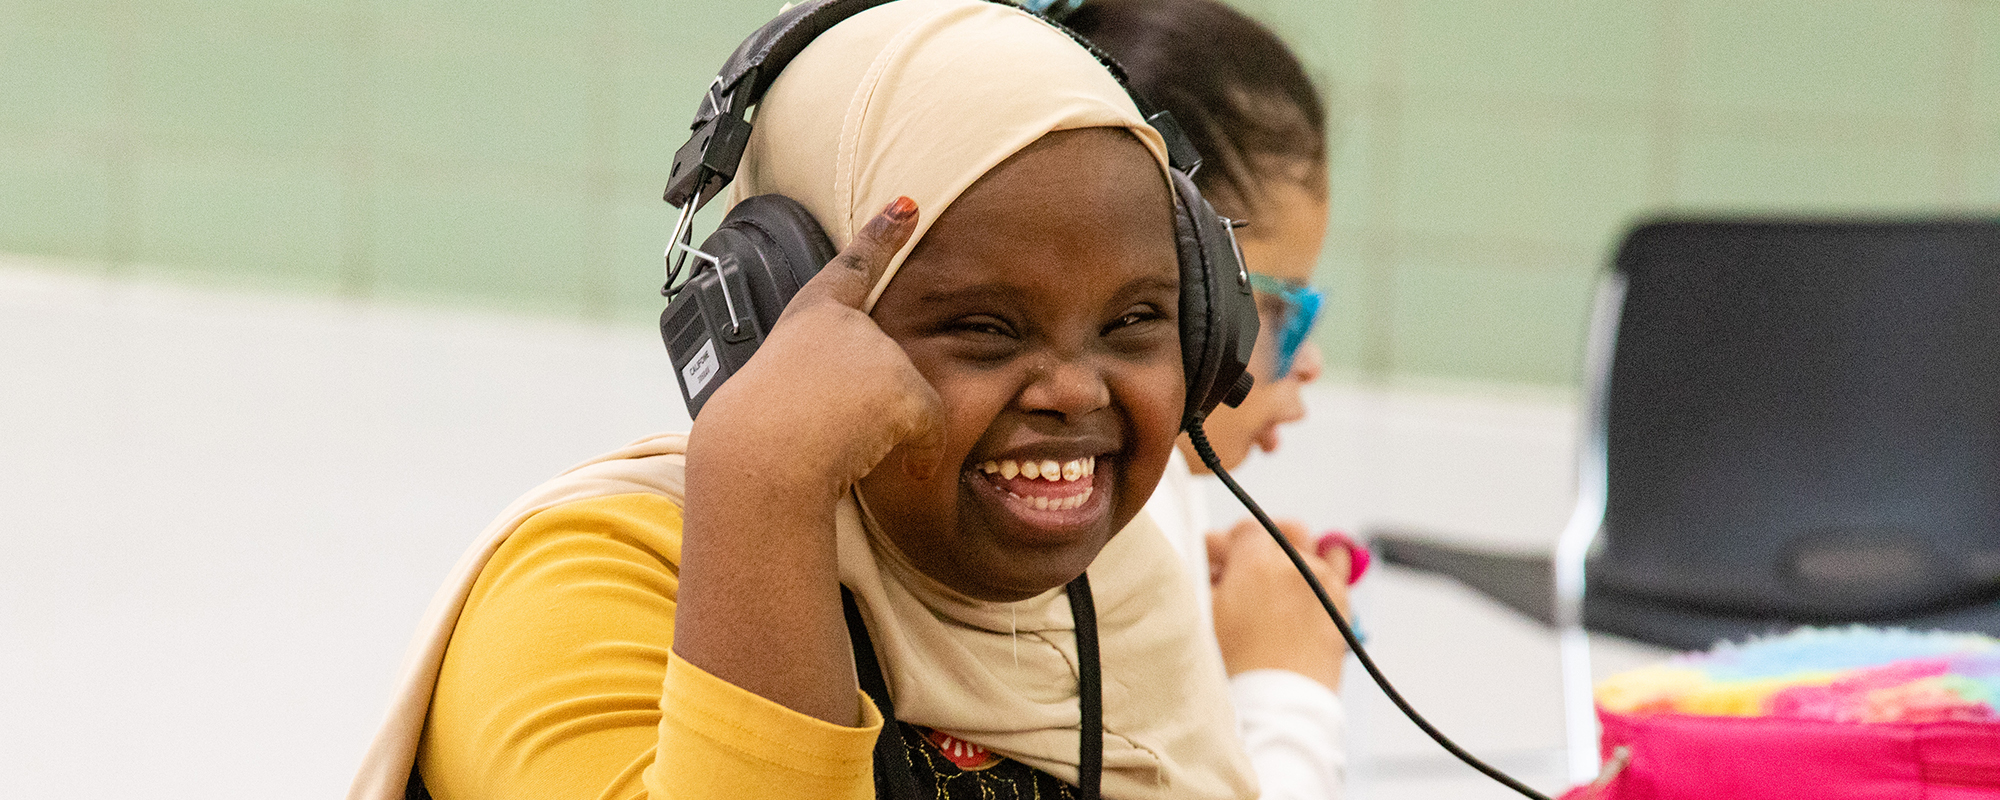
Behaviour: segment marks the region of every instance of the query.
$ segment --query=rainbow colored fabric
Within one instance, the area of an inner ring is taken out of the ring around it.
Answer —
[[[1803,629],[1780,636],[1720,645],[1707,652],[1681,655],[1665,663],[1613,676],[1596,686],[1596,701],[1606,711],[1639,716],[1668,713],[1715,716],[1776,717],[1857,723],[1959,721],[2000,722],[2000,639],[1981,635],[1856,627],[1840,629]]]

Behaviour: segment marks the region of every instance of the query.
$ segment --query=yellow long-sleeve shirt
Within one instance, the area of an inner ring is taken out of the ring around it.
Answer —
[[[428,788],[438,800],[510,798],[873,798],[871,753],[883,720],[863,694],[863,727],[836,726],[797,712],[718,679],[672,654],[682,523],[680,508],[657,494],[632,493],[574,501],[534,514],[503,542],[480,573],[453,630],[425,722],[417,763]]]

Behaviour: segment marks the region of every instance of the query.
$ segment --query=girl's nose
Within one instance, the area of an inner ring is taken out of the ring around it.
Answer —
[[[1311,383],[1321,375],[1324,366],[1320,351],[1315,342],[1307,341],[1301,345],[1294,358],[1290,371],[1286,377],[1295,379],[1301,383]]]
[[[1020,402],[1027,410],[1054,413],[1069,417],[1077,417],[1105,408],[1110,402],[1109,388],[1099,370],[1087,361],[1050,359],[1034,368],[1029,383],[1020,396]]]

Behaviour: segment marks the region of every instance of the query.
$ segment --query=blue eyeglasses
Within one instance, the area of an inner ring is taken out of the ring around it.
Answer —
[[[1251,273],[1249,277],[1252,288],[1282,300],[1285,305],[1285,315],[1278,331],[1278,346],[1275,377],[1282,378],[1290,373],[1296,355],[1307,339],[1319,316],[1323,299],[1322,293],[1309,286],[1295,284],[1261,274]]]

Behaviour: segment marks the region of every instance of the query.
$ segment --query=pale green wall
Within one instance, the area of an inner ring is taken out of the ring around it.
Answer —
[[[532,313],[641,324],[658,313],[659,250],[670,219],[657,194],[701,86],[739,38],[776,7],[772,2],[600,0],[0,0],[0,251],[64,257],[80,270],[393,300],[500,307]],[[2000,0],[1240,0],[1294,42],[1332,92],[1342,131],[1336,158],[1334,225],[1321,276],[1334,296],[1322,340],[1335,371],[1376,380],[1476,379],[1558,387],[1574,384],[1589,285],[1621,231],[1635,218],[1668,208],[1790,212],[2000,211]]]
[[[1243,0],[1244,7],[1286,32],[1334,84],[1347,130],[1336,160],[1334,226],[1324,269],[1344,317],[1324,339],[1337,363],[1369,375],[1436,376],[1570,386],[1578,379],[1587,303],[1596,274],[1632,221],[1669,210],[1798,213],[2000,212],[2000,1],[1974,0]]]

